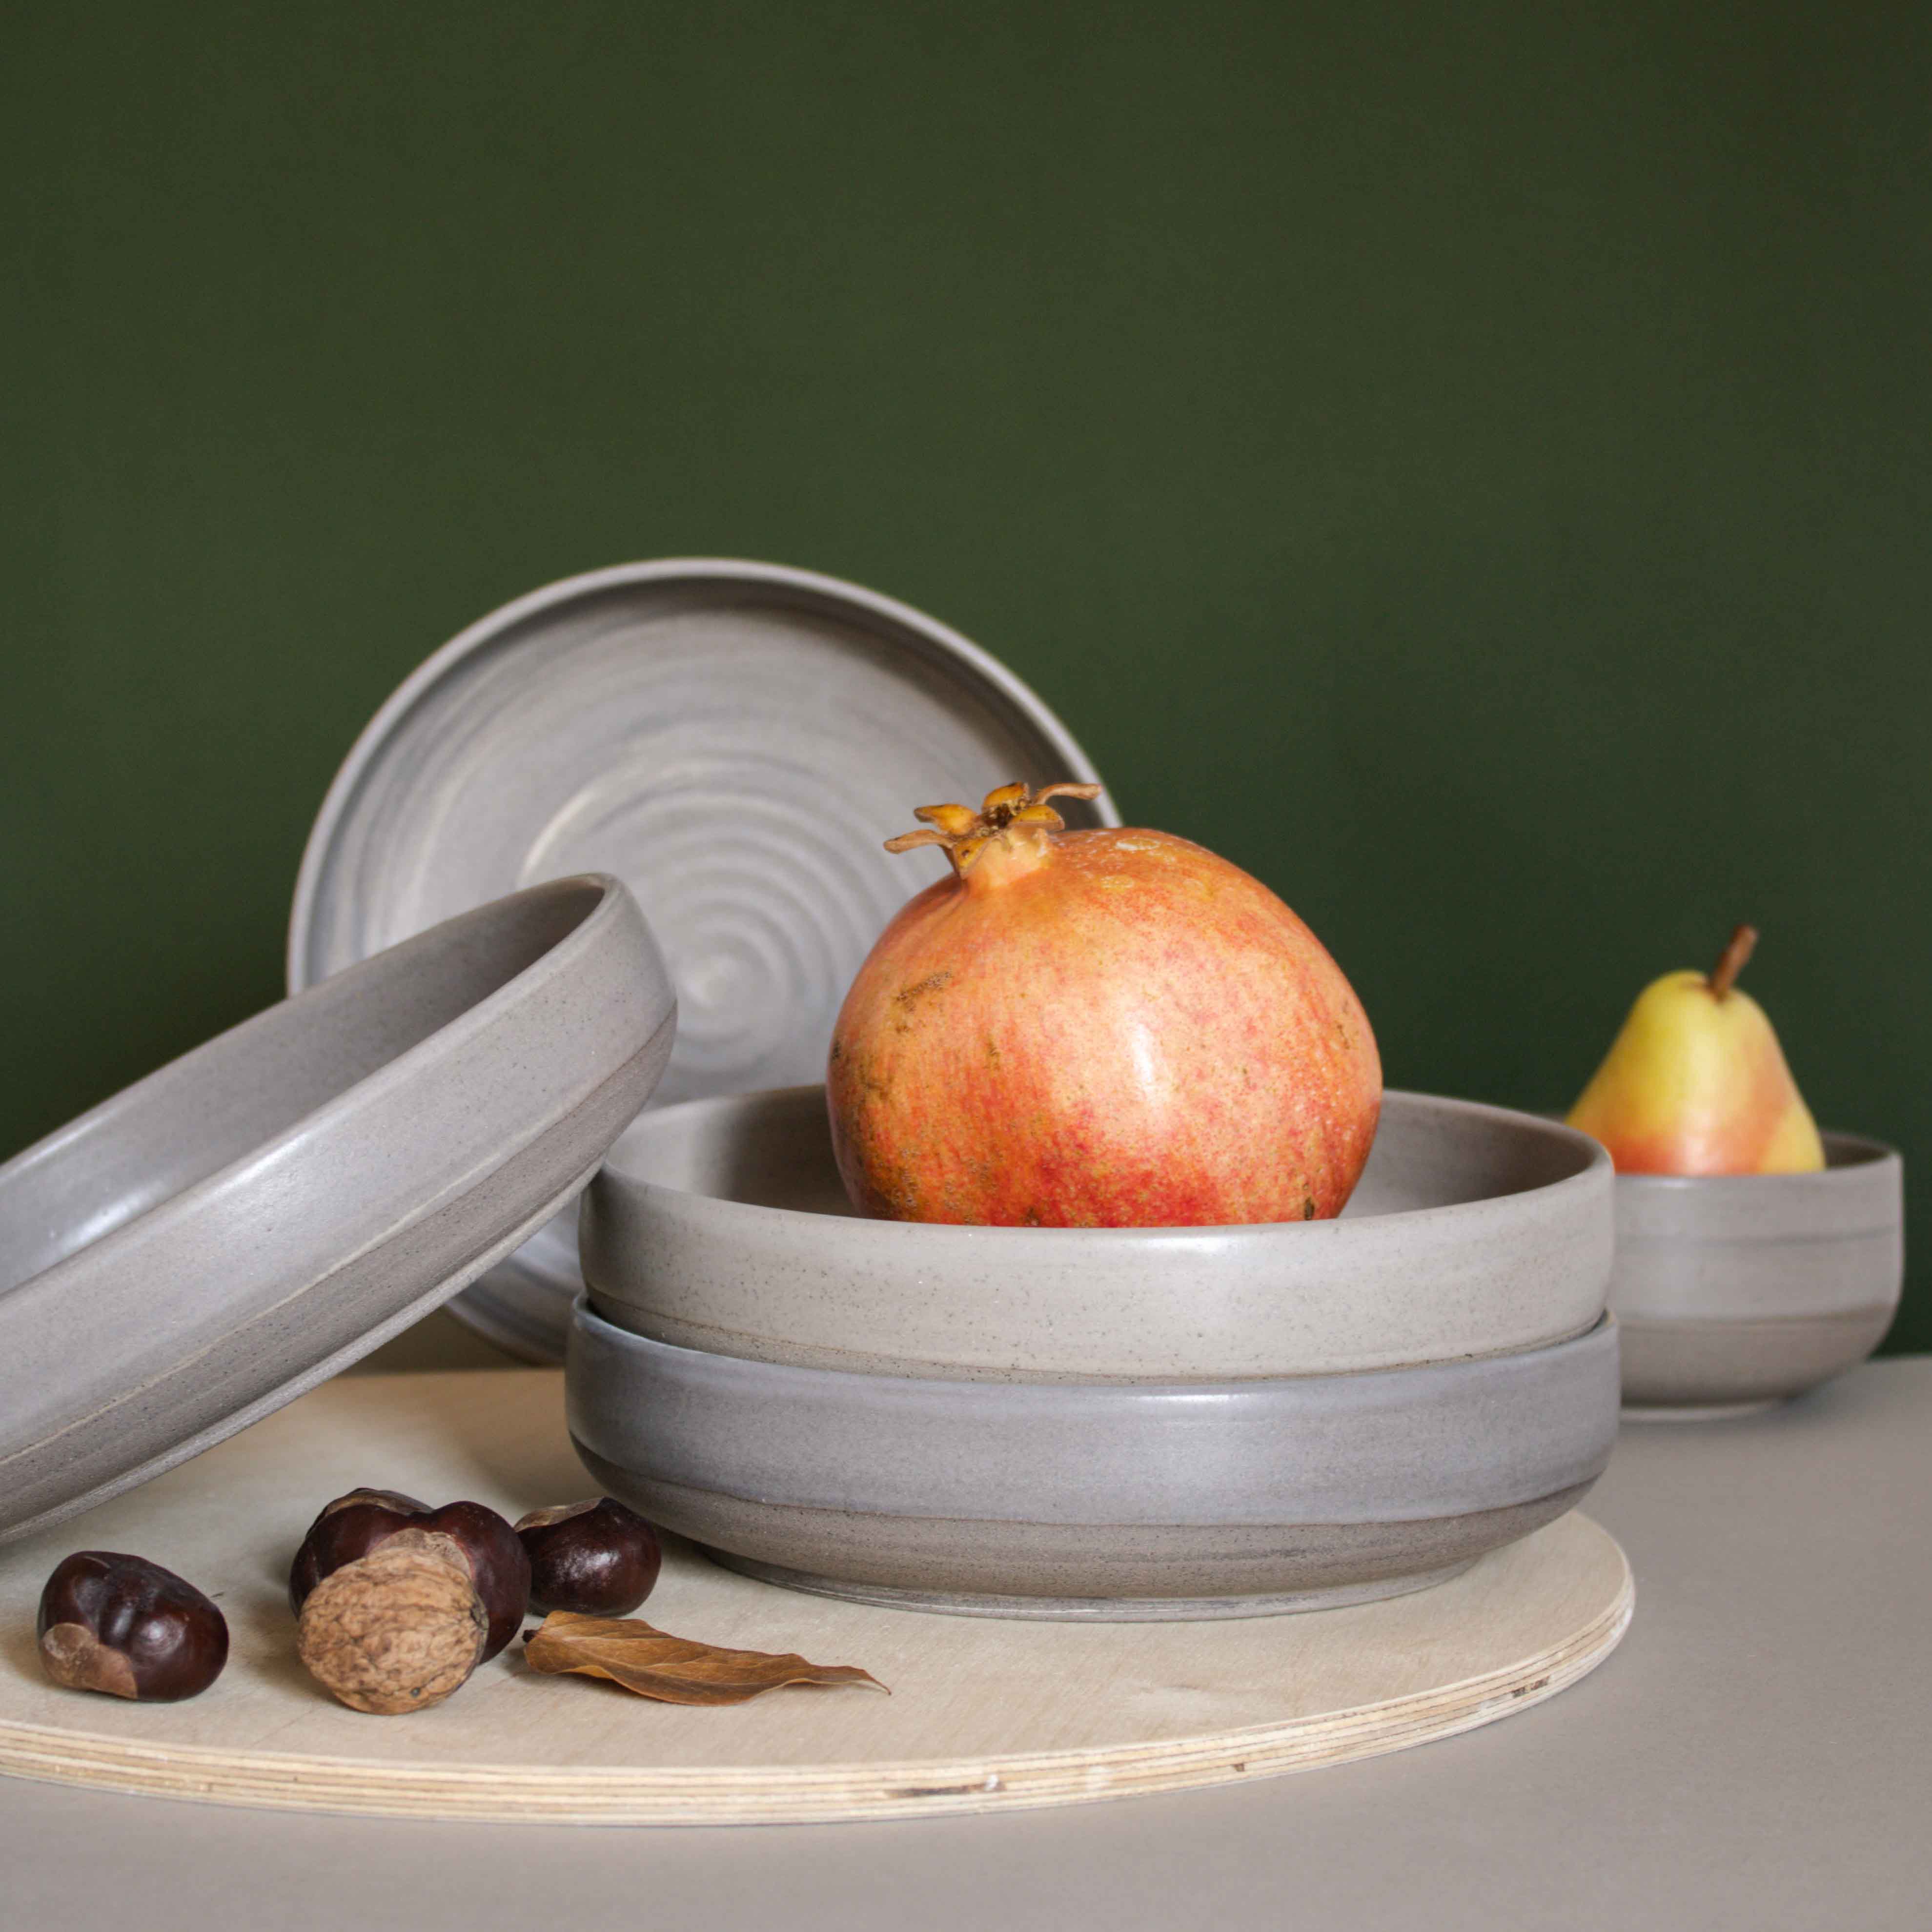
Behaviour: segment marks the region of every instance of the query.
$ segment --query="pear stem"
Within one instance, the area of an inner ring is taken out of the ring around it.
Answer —
[[[1720,1000],[1727,994],[1738,974],[1751,956],[1759,938],[1758,930],[1748,924],[1738,925],[1707,980],[1712,997]]]

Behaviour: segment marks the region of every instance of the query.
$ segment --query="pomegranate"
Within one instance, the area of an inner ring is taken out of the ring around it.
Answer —
[[[854,980],[833,1030],[827,1099],[839,1169],[854,1206],[875,1218],[981,1225],[1067,1226],[1193,1226],[1322,1219],[1339,1214],[1360,1177],[1379,1118],[1381,1066],[1370,1022],[1347,980],[1304,922],[1275,894],[1234,865],[1186,839],[1146,829],[1067,832],[1050,799],[1096,795],[1097,785],[1012,784],[988,794],[980,812],[955,803],[918,808],[928,827],[887,842],[890,851],[938,844],[953,873],[914,898],[890,922]]]

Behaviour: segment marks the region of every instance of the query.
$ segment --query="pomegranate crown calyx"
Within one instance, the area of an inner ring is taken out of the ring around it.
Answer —
[[[1022,782],[1015,782],[989,791],[978,812],[958,802],[917,807],[913,814],[932,828],[908,832],[885,842],[885,850],[896,854],[924,846],[938,845],[944,849],[957,876],[963,878],[988,844],[1021,838],[1037,843],[1048,834],[1064,830],[1064,819],[1046,802],[1060,795],[1090,800],[1102,789],[1098,784],[1063,782],[1048,784],[1034,792]]]

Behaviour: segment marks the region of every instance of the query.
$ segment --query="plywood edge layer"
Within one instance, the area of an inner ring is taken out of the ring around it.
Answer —
[[[443,1766],[148,1744],[33,1724],[0,1721],[0,1772],[99,1790],[258,1808],[481,1822],[664,1825],[858,1821],[1045,1807],[1127,1795],[1180,1791],[1340,1763],[1454,1736],[1532,1707],[1576,1682],[1616,1649],[1632,1618],[1636,1593],[1627,1558],[1608,1536],[1618,1562],[1618,1587],[1599,1611],[1562,1641],[1509,1665],[1385,1702],[1192,1737],[1043,1753],[875,1763],[583,1768],[486,1764]]]

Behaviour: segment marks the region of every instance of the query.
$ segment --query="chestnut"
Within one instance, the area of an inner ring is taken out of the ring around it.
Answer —
[[[291,1606],[299,1617],[310,1594],[322,1580],[346,1564],[363,1559],[404,1529],[442,1534],[460,1546],[487,1618],[487,1634],[481,1661],[498,1654],[518,1631],[528,1604],[530,1568],[522,1544],[503,1517],[478,1503],[459,1501],[434,1509],[400,1492],[361,1488],[327,1504],[311,1525],[292,1564],[289,1586]]]
[[[40,1600],[36,1630],[44,1666],[54,1682],[68,1688],[98,1691],[137,1701],[176,1701],[196,1696],[214,1683],[225,1664],[229,1646],[228,1628],[221,1612],[204,1593],[175,1574],[138,1556],[85,1550],[65,1557],[50,1576]]]
[[[617,1501],[608,1496],[538,1510],[521,1518],[514,1527],[530,1562],[530,1606],[542,1612],[562,1610],[595,1616],[620,1616],[638,1607],[651,1592],[659,1574],[662,1551],[653,1526]]]
[[[290,1608],[298,1616],[307,1597],[322,1578],[345,1563],[358,1559],[409,1520],[428,1514],[430,1506],[399,1492],[360,1488],[328,1502],[314,1520],[292,1562],[289,1581]]]

